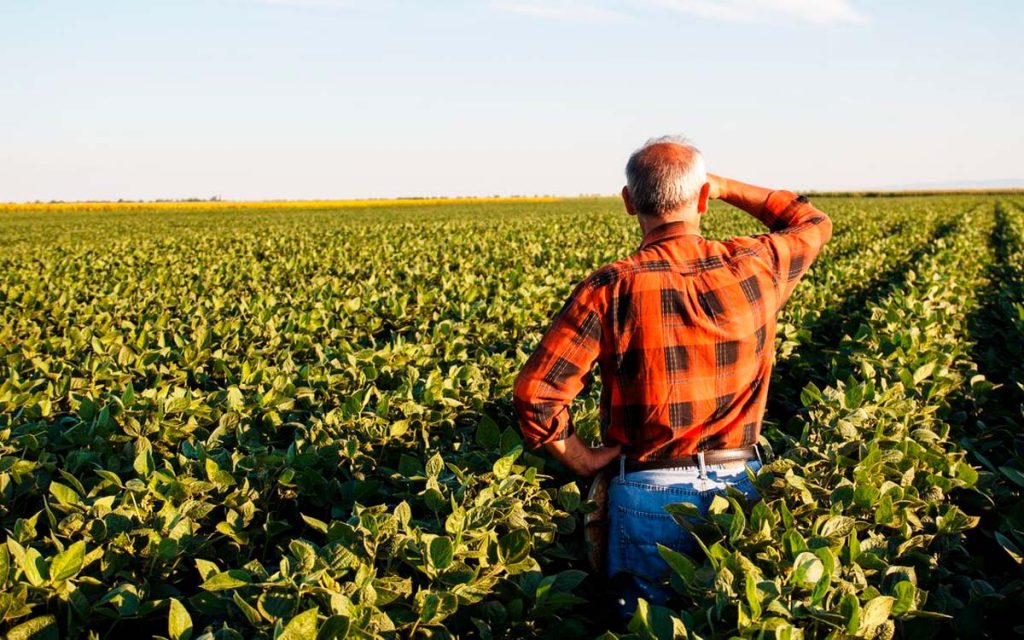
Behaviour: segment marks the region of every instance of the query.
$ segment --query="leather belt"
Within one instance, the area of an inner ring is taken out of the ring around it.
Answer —
[[[761,460],[760,454],[755,445],[741,448],[709,450],[695,454],[681,456],[673,459],[644,461],[628,460],[624,461],[624,471],[629,472],[687,466],[698,466],[702,455],[704,465],[721,464],[730,462],[745,461],[754,459]]]

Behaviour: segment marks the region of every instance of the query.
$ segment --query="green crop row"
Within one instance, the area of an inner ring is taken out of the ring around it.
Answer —
[[[979,629],[1002,630],[1005,635],[1024,633],[1019,608],[1024,599],[1024,409],[1024,343],[1021,338],[1024,334],[1024,211],[1005,201],[996,205],[996,225],[991,236],[994,259],[987,272],[988,284],[979,291],[980,306],[970,319],[977,337],[973,357],[989,378],[969,391],[965,389],[955,404],[958,427],[954,432],[979,472],[977,491],[959,497],[964,509],[980,516],[980,524],[967,538],[965,548],[942,567],[940,596],[946,600],[956,620],[955,629],[962,636],[976,635]]]

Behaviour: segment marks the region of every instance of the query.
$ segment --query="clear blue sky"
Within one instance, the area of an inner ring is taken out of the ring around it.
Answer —
[[[782,188],[855,188],[1024,178],[1024,6],[1020,0],[959,1],[801,0],[214,0],[2,0],[0,9],[0,201],[179,197],[270,198],[379,197],[421,195],[614,193],[621,187],[626,156],[650,135],[685,133],[703,149],[711,170]]]

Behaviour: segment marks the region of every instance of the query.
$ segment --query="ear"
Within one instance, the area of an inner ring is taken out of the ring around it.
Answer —
[[[709,204],[710,184],[709,182],[705,182],[702,186],[699,195],[697,205],[698,213],[703,214],[707,212]]]
[[[621,191],[621,195],[623,199],[626,210],[629,215],[634,216],[636,215],[636,211],[631,200],[628,188],[628,186],[624,186]]]

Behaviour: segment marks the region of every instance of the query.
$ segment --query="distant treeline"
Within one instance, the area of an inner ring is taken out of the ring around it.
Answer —
[[[869,198],[915,196],[978,195],[1024,195],[1024,188],[980,188],[978,189],[950,189],[946,190],[938,189],[916,190],[882,191],[801,191],[808,196],[827,197],[860,197]]]

